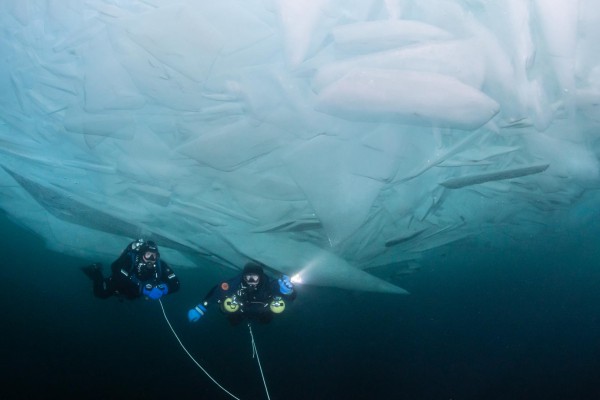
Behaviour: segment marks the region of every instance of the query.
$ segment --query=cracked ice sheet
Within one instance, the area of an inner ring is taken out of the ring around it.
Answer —
[[[0,165],[22,177],[0,171],[1,209],[43,237],[51,248],[91,259],[101,254],[107,263],[128,240],[140,234],[158,238],[169,259],[182,266],[203,266],[202,259],[239,269],[248,258],[260,259],[288,273],[313,263],[312,284],[401,293],[399,289],[364,272],[422,255],[431,250],[502,227],[511,238],[547,228],[545,219],[577,221],[569,214],[583,195],[598,196],[598,109],[600,86],[596,33],[600,16],[591,0],[581,1],[577,10],[564,0],[554,0],[552,11],[538,2],[509,1],[506,8],[482,2],[440,1],[414,2],[318,0],[299,7],[293,0],[198,2],[183,0],[128,3],[98,0],[86,2],[25,2],[8,0],[0,4],[0,89]],[[522,171],[530,165],[550,165],[537,174],[505,174],[502,181],[482,181],[496,171]],[[439,182],[479,176],[478,184],[447,190]],[[97,242],[106,243],[107,250],[97,250]]]

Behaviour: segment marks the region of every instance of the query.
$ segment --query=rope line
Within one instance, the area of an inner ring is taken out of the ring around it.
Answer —
[[[248,326],[250,333],[252,344],[253,354],[253,358],[255,354],[257,356],[256,357],[263,382],[265,389],[267,397],[270,400],[270,397],[267,385],[265,378],[260,361],[258,353],[253,334],[250,322],[248,322]]]
[[[241,400],[231,393],[222,386],[199,364],[189,352],[183,344],[176,333],[171,324],[167,316],[163,305],[161,299],[158,299],[165,319],[169,327],[173,333],[180,345],[186,353],[197,366],[221,389],[233,398],[237,400]],[[254,338],[253,341],[254,346]],[[260,367],[260,361],[259,364]],[[262,369],[261,372],[262,375]],[[252,331],[251,334],[252,336]],[[264,376],[263,379],[264,381]],[[267,395],[268,397],[268,392]]]

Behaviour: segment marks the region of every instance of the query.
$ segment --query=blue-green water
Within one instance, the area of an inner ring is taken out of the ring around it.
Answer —
[[[256,341],[272,399],[600,399],[600,268],[596,236],[581,235],[568,241],[546,242],[541,237],[520,249],[482,249],[477,254],[464,252],[459,245],[447,247],[424,261],[422,270],[402,278],[399,283],[413,294],[404,297],[300,286],[297,302],[269,325],[253,327]],[[120,302],[116,299],[101,301],[92,296],[90,283],[78,268],[88,261],[50,252],[37,237],[1,217],[4,263],[1,269],[3,317],[2,332],[2,399],[82,398],[91,399],[225,399],[229,398],[196,367],[181,348],[167,326],[158,303],[148,301]],[[202,273],[199,269],[178,269],[183,289],[162,301],[172,323],[186,347],[215,378],[241,399],[266,399],[261,378],[252,354],[247,326],[230,327],[216,309],[194,326],[187,322],[186,313],[222,275]]]

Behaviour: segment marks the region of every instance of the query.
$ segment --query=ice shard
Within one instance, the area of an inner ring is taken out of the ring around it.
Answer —
[[[442,186],[453,189],[461,188],[463,187],[492,181],[510,179],[540,173],[546,170],[549,166],[549,164],[544,164],[540,165],[536,165],[513,168],[506,170],[487,172],[476,174],[467,175],[455,178],[452,178],[440,183]]]

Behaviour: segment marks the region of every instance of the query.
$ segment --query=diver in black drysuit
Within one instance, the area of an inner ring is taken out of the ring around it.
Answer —
[[[129,299],[134,299],[144,296],[150,299],[156,300],[166,295],[177,292],[181,286],[179,280],[168,264],[160,258],[160,254],[156,245],[153,241],[146,241],[140,239],[129,244],[123,251],[117,260],[111,264],[111,276],[104,278],[100,264],[95,264],[82,268],[83,272],[92,279],[94,296],[105,299],[115,295]]]
[[[188,312],[188,318],[190,322],[197,322],[205,313],[210,305],[218,304],[222,312],[228,315],[229,322],[233,325],[237,325],[246,317],[257,320],[261,323],[269,323],[272,319],[274,314],[279,314],[285,309],[286,303],[290,303],[297,297],[293,285],[288,277],[284,275],[277,279],[273,279],[265,274],[261,265],[255,262],[250,262],[245,265],[243,272],[237,276],[221,283],[210,290],[202,302]]]

